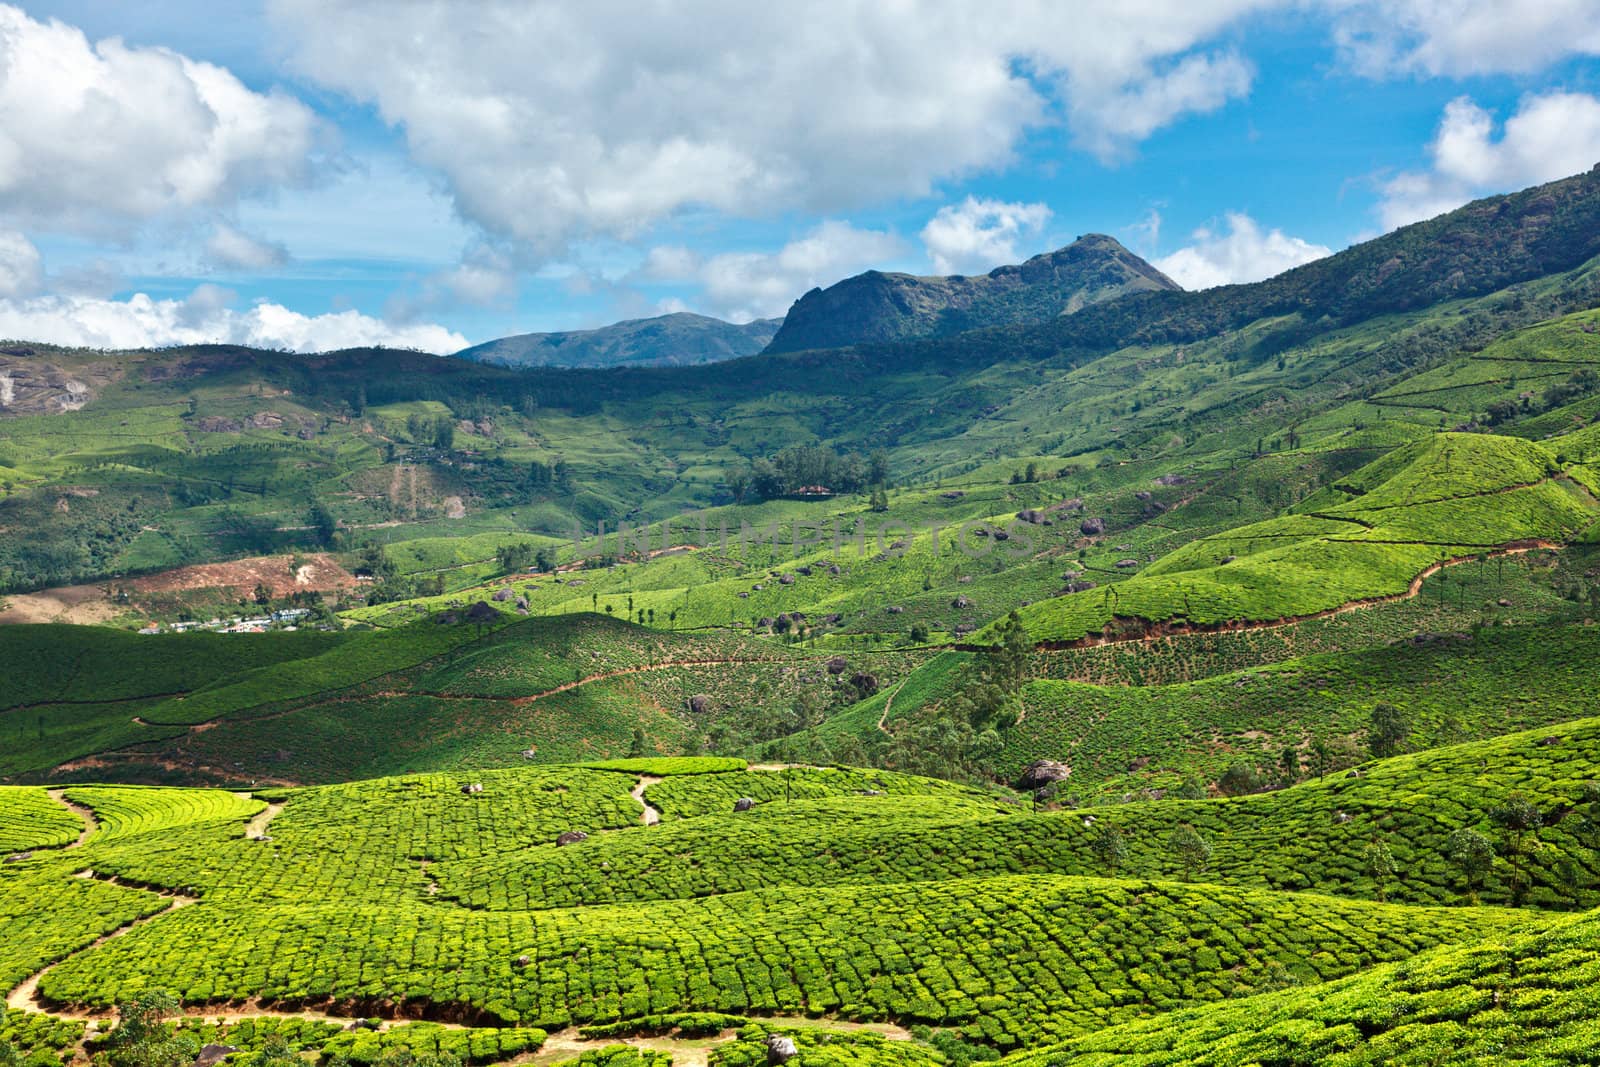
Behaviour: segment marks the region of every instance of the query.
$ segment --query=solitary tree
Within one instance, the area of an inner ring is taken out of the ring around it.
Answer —
[[[1368,735],[1368,741],[1371,754],[1378,759],[1400,753],[1410,731],[1410,727],[1406,716],[1399,708],[1386,702],[1380,702],[1373,708]]]
[[[1495,855],[1494,846],[1488,838],[1470,827],[1463,827],[1453,832],[1448,840],[1446,852],[1448,858],[1461,873],[1469,895],[1474,902],[1485,878],[1492,868]]]
[[[1311,759],[1311,768],[1314,774],[1320,779],[1324,778],[1330,769],[1331,761],[1331,752],[1327,743],[1321,738],[1316,738],[1312,743],[1310,751]]]
[[[1183,866],[1186,881],[1191,880],[1196,873],[1204,871],[1212,854],[1212,846],[1190,823],[1182,823],[1173,830],[1168,839],[1168,847]]]
[[[1388,880],[1396,874],[1398,869],[1392,853],[1385,842],[1380,838],[1374,837],[1363,850],[1362,865],[1375,884],[1377,899],[1381,902],[1386,901],[1386,889]]]
[[[1525,858],[1537,849],[1537,832],[1543,823],[1542,815],[1529,799],[1519,791],[1507,796],[1505,803],[1490,812],[1490,820],[1501,830],[1502,840],[1501,849],[1511,866],[1510,888],[1513,904],[1520,904],[1525,896],[1528,888],[1525,867]]]
[[[1124,837],[1118,828],[1108,823],[1100,823],[1089,845],[1096,858],[1114,876],[1127,858],[1127,847]]]

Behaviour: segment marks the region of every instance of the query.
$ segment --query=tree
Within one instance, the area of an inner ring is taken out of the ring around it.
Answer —
[[[118,1022],[107,1039],[108,1061],[112,1067],[179,1067],[194,1058],[174,1039],[173,1028],[165,1021],[178,1013],[180,1005],[175,997],[163,991],[149,991],[117,1004]]]
[[[628,754],[629,758],[638,758],[646,755],[646,738],[643,729],[639,727],[635,727],[632,733],[632,737]]]
[[[1446,855],[1461,873],[1470,897],[1475,902],[1484,880],[1492,868],[1495,852],[1492,842],[1482,834],[1469,827],[1462,827],[1451,834],[1447,842]]]
[[[522,572],[534,561],[536,553],[531,542],[523,541],[500,545],[496,553],[497,563],[502,571],[508,573]]]
[[[1168,839],[1168,848],[1184,868],[1186,881],[1192,881],[1195,874],[1204,871],[1212,854],[1212,845],[1189,823],[1183,823],[1175,827]]]
[[[1520,904],[1524,898],[1528,888],[1524,863],[1528,855],[1537,850],[1537,832],[1543,824],[1543,816],[1529,799],[1519,791],[1508,795],[1504,803],[1489,813],[1490,821],[1501,830],[1502,840],[1501,851],[1511,865],[1510,889],[1513,904]]]
[[[1299,750],[1296,746],[1290,745],[1285,747],[1280,756],[1279,765],[1282,772],[1284,786],[1293,785],[1299,780],[1301,767]]]
[[[447,451],[453,449],[456,428],[454,420],[448,416],[441,416],[435,420],[432,429],[433,444],[438,449]]]
[[[534,568],[541,573],[548,573],[554,571],[557,565],[555,554],[549,547],[541,547],[535,552],[534,561]]]
[[[880,487],[876,487],[871,490],[869,498],[869,510],[873,512],[886,512],[889,508],[887,493]]]
[[[1114,876],[1127,858],[1128,852],[1125,839],[1119,829],[1108,823],[1101,823],[1097,826],[1090,843],[1091,849],[1097,860]]]
[[[1321,738],[1315,738],[1311,746],[1311,769],[1319,780],[1324,778],[1330,769],[1331,761],[1331,752],[1327,743]]]
[[[1374,881],[1378,900],[1383,903],[1386,899],[1386,889],[1388,880],[1396,874],[1398,869],[1391,851],[1382,839],[1374,837],[1365,848],[1362,855],[1362,867]]]
[[[1385,758],[1399,753],[1410,733],[1410,726],[1406,715],[1397,707],[1386,702],[1380,702],[1373,708],[1368,734],[1369,750],[1374,758]]]
[[[253,592],[253,598],[255,603],[259,606],[264,607],[271,603],[272,597],[272,590],[263,583],[258,582]]]

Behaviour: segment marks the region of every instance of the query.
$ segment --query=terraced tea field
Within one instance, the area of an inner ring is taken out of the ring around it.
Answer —
[[[0,791],[13,837],[33,850],[0,866],[6,936],[0,976],[12,990],[3,1035],[26,1051],[73,1052],[84,1035],[75,1027],[154,987],[178,998],[180,1038],[372,1063],[393,1049],[495,1064],[547,1047],[593,1062],[676,1055],[675,1062],[739,1064],[773,1030],[853,1064],[939,1064],[956,1047],[1033,1063],[1171,1039],[1162,1019],[1250,1032],[1230,1006],[1244,997],[1270,1016],[1325,988],[1333,1012],[1375,984],[1410,990],[1421,974],[1453,975],[1536,942],[1585,951],[1568,912],[1600,894],[1600,719],[1365,764],[1358,773],[1237,800],[1151,801],[1043,814],[1006,792],[870,769],[749,766],[728,759],[648,758],[595,764],[409,776],[245,795],[215,790],[98,786]],[[1469,884],[1449,859],[1456,830],[1496,837],[1497,813],[1522,798],[1543,818]],[[1374,867],[1371,842],[1383,841],[1391,862]],[[374,1029],[345,1031],[342,1020],[369,1017]],[[1123,845],[1113,856],[1101,846],[1110,827]],[[1179,844],[1186,833],[1203,841],[1203,855]],[[1308,1049],[1339,1038],[1305,1032]]]

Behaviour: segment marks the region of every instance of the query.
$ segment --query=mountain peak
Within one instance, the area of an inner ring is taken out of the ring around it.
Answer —
[[[813,289],[795,302],[766,351],[774,352],[841,347],[859,343],[888,342],[946,335],[989,326],[1039,323],[1130,292],[1179,289],[1177,284],[1108,235],[1091,232],[1060,249],[1035,255],[1023,263],[999,266],[985,274],[924,277],[870,270],[823,289]]]

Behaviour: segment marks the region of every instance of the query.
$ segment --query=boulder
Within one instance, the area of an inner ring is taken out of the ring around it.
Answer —
[[[755,802],[752,798],[746,797],[741,797],[735,801],[733,810],[737,813],[745,812],[754,808]]]
[[[476,795],[484,792],[484,787],[482,783],[474,782],[473,783],[465,784],[460,787],[460,791],[465,795]]]
[[[787,1036],[776,1034],[769,1034],[765,1041],[767,1067],[780,1067],[798,1055],[798,1049],[793,1039]]]
[[[501,587],[492,595],[491,599],[498,603],[503,603],[509,601],[512,595],[512,590],[507,587]]]
[[[575,830],[571,830],[560,834],[556,840],[556,846],[564,846],[580,842],[586,840],[589,836],[586,832]]]
[[[688,702],[689,710],[694,713],[699,714],[706,712],[709,708],[710,704],[710,699],[707,695],[701,694],[696,694],[689,697]]]
[[[525,969],[531,965],[533,959],[525,954],[515,958],[512,963],[513,967],[517,969]]]
[[[1037,759],[1025,766],[1019,784],[1026,789],[1036,789],[1067,778],[1072,774],[1070,766],[1063,762],[1046,759]]]
[[[236,1047],[222,1044],[208,1043],[203,1046],[193,1063],[193,1067],[212,1067],[220,1063],[230,1055],[239,1051]]]
[[[838,675],[844,672],[848,667],[848,662],[844,657],[840,656],[831,657],[827,662],[827,670],[830,675]]]
[[[16,863],[25,861],[31,858],[34,854],[30,851],[24,851],[6,856],[3,861],[5,863]]]
[[[1080,531],[1087,536],[1098,536],[1104,534],[1106,528],[1104,519],[1096,517],[1091,517],[1083,520],[1080,524]]]
[[[960,595],[951,602],[951,606],[956,609],[965,609],[971,607],[972,603],[971,599],[964,595]]]
[[[1127,569],[1139,566],[1139,561],[1131,558],[1126,558],[1116,562],[1115,566],[1120,569]]]
[[[524,760],[531,760],[535,759],[537,754],[535,749],[531,747],[522,751],[521,755]]]
[[[1539,740],[1537,744],[1542,747],[1547,747],[1559,745],[1561,738],[1557,736],[1548,736]]]

